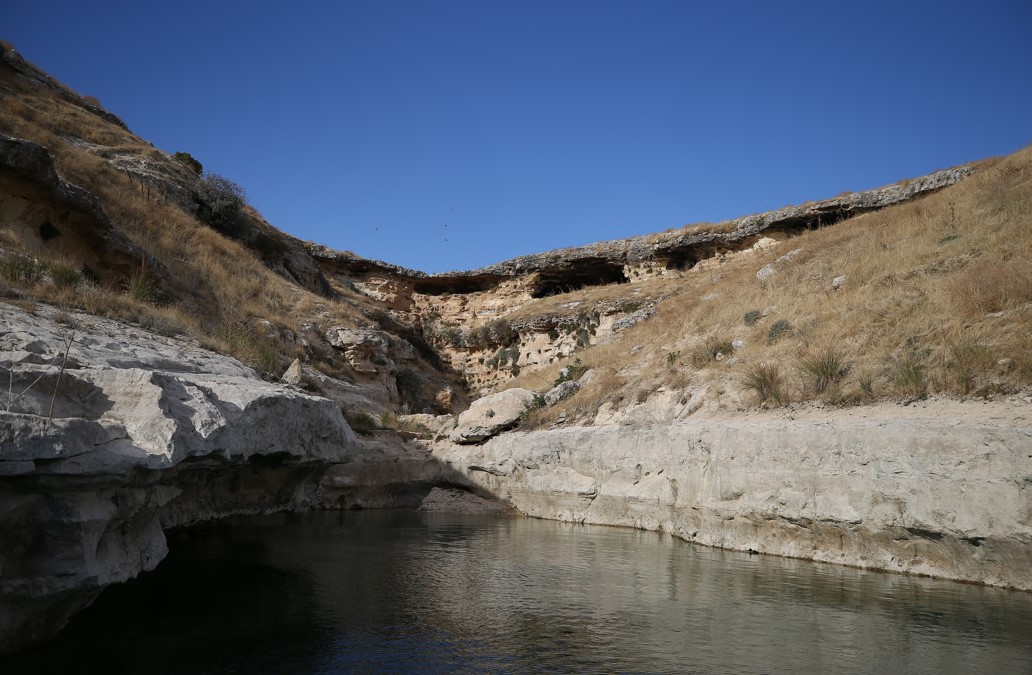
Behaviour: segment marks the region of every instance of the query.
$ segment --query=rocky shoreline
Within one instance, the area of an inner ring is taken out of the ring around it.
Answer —
[[[784,414],[752,415],[745,418],[699,418],[655,424],[630,423],[502,434],[478,446],[439,442],[433,455],[525,514],[542,518],[662,531],[704,545],[1027,590],[1032,584],[1032,404],[997,405],[1007,411],[991,420],[983,403],[931,402],[926,408],[899,415],[898,407],[884,404],[845,412],[831,410],[794,419]]]

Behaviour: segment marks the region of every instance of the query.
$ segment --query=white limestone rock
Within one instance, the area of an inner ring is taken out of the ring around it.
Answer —
[[[488,492],[506,496],[517,510],[535,517],[660,530],[706,545],[1032,590],[1032,431],[1028,419],[1001,413],[990,423],[982,405],[944,403],[936,410],[931,402],[926,416],[886,404],[852,414],[837,409],[794,421],[774,413],[741,418],[676,417],[645,409],[614,424],[611,410],[598,410],[606,425],[503,434],[473,448],[442,444],[433,453]]]
[[[460,414],[456,428],[451,432],[450,437],[453,442],[461,444],[472,444],[479,443],[503,431],[511,428],[517,424],[521,414],[533,404],[536,394],[526,389],[514,388],[481,398],[474,402],[469,409]]]
[[[0,654],[47,638],[62,626],[70,614],[89,604],[102,588],[154,568],[167,552],[163,529],[233,514],[304,508],[315,500],[318,474],[327,464],[351,462],[362,450],[335,402],[266,381],[235,359],[201,349],[195,344],[105,319],[78,314],[70,316],[42,306],[33,315],[0,302],[0,378],[7,384],[0,400]]]
[[[580,388],[579,381],[568,380],[557,385],[547,392],[544,396],[544,400],[545,404],[551,406],[572,395]]]

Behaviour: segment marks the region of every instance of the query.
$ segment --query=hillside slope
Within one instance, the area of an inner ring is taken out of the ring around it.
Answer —
[[[375,390],[369,395],[343,397],[359,413],[387,420],[392,412],[452,412],[464,409],[469,397],[514,385],[546,392],[569,364],[598,375],[560,408],[536,413],[537,423],[591,420],[602,406],[624,410],[659,394],[727,409],[815,400],[835,405],[918,398],[930,394],[991,397],[1022,393],[1032,381],[1029,348],[1030,256],[1030,150],[898,184],[721,223],[518,258],[477,270],[429,275],[297,240],[266,223],[224,178],[203,173],[188,155],[164,153],[131,133],[117,117],[51,79],[5,45],[0,70],[7,169],[0,172],[5,218],[0,234],[0,283],[11,300],[48,302],[127,320],[169,334],[185,333],[214,349],[235,355],[275,379],[297,358],[294,379],[325,395],[338,386],[325,379]]]

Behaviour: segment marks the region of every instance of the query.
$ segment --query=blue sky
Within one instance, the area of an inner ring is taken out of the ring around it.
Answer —
[[[688,2],[370,0],[363,2],[58,2],[16,0],[6,3],[0,33],[28,59],[122,117],[134,131],[168,152],[189,151],[210,170],[243,185],[251,201],[273,224],[295,236],[422,270],[469,269],[519,255],[724,219],[880,185],[971,160],[1012,152],[1032,142],[1032,4],[1027,0],[967,2]]]

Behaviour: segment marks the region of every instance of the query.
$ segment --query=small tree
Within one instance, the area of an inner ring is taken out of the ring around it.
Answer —
[[[187,152],[177,152],[172,156],[178,161],[186,166],[198,176],[203,175],[203,168],[202,164]]]
[[[243,212],[243,208],[246,203],[246,195],[242,187],[226,178],[216,174],[207,173],[199,180],[197,188],[197,196],[200,206],[198,216],[205,223],[217,230],[231,236],[236,234],[240,228]]]

